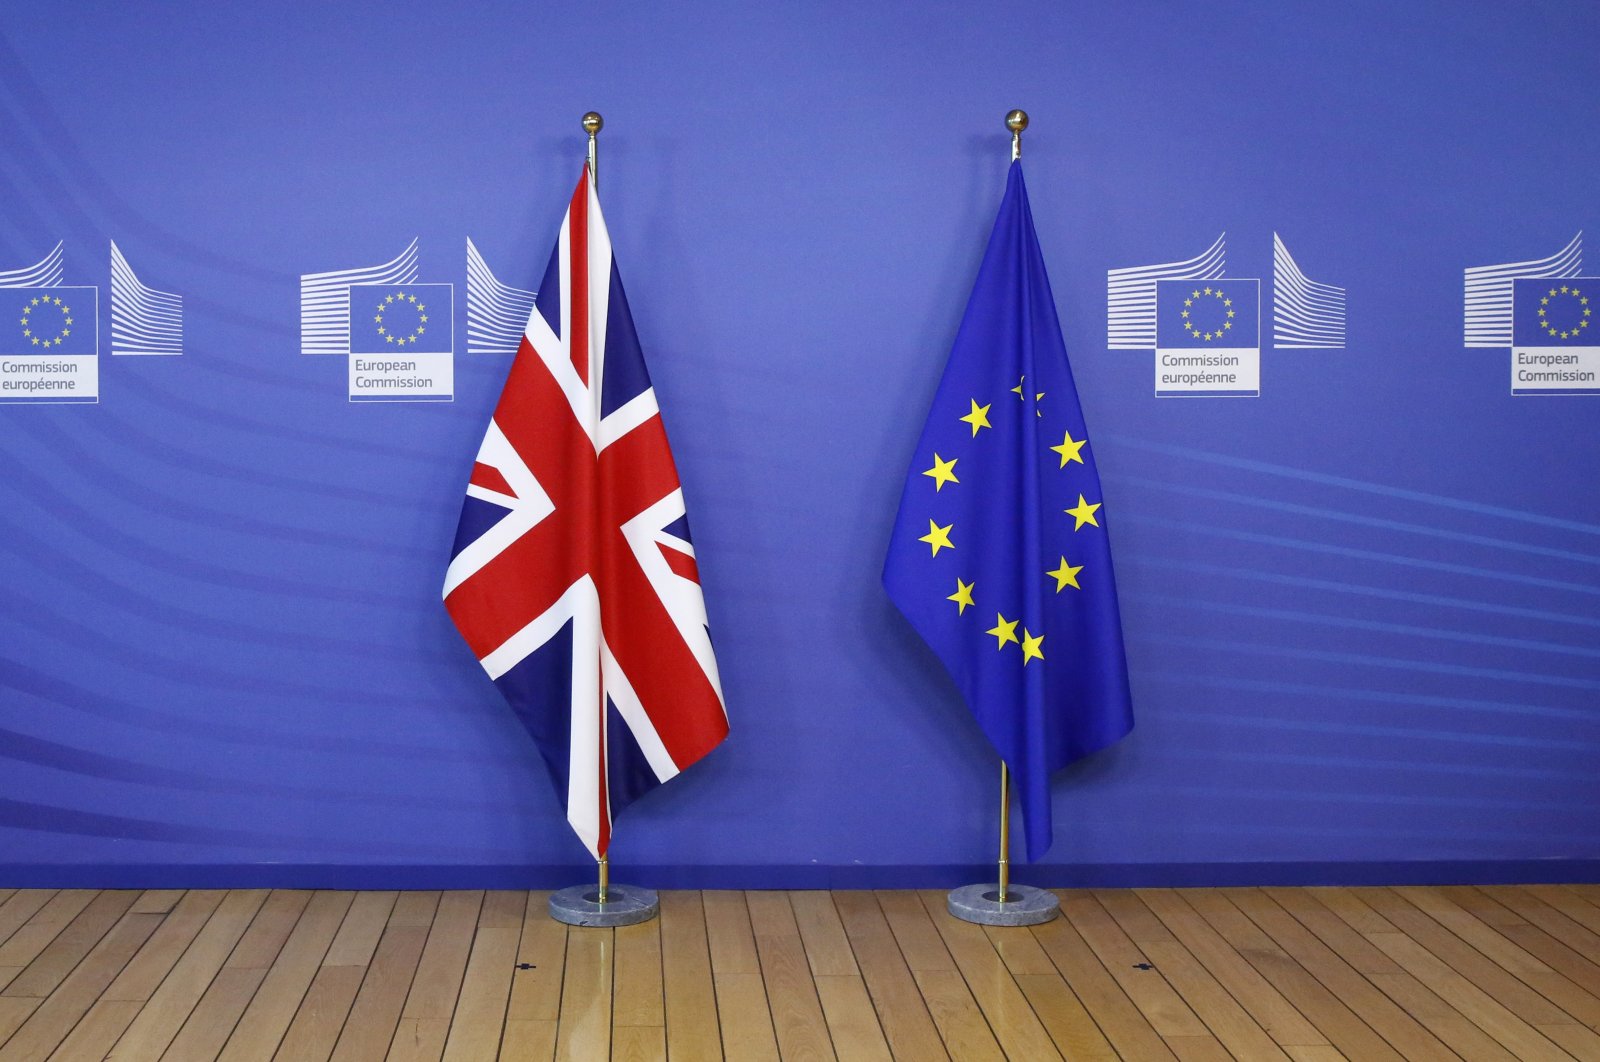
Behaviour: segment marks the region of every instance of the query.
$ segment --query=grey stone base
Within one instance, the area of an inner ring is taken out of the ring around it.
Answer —
[[[1023,926],[1041,924],[1055,918],[1059,910],[1059,899],[1052,893],[1028,885],[1008,884],[1006,903],[999,902],[999,884],[970,885],[953,890],[948,894],[947,907],[951,914],[966,921],[982,925],[1005,926]]]
[[[598,885],[592,884],[570,887],[551,894],[548,911],[554,920],[570,925],[589,927],[610,927],[630,925],[647,921],[658,915],[660,906],[656,891],[635,886],[610,884],[605,904],[598,903]]]

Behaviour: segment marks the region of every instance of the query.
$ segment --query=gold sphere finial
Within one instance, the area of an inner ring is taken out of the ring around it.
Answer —
[[[1018,109],[1013,109],[1005,116],[1005,127],[1014,134],[1019,134],[1029,126],[1029,117],[1025,111]]]
[[[598,112],[590,111],[583,115],[581,121],[583,129],[592,137],[603,128],[603,118]]]

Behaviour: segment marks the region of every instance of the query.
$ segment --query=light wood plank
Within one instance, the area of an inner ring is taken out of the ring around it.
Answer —
[[[317,892],[310,901],[230,1037],[221,1056],[222,1062],[259,1062],[272,1058],[293,1021],[354,898],[351,892]]]
[[[169,914],[183,898],[187,890],[179,889],[145,890],[138,898],[129,912],[135,914]]]
[[[1261,891],[1290,914],[1353,968],[1366,975],[1383,975],[1400,973],[1400,967],[1356,930],[1314,897],[1299,889],[1267,888]]]
[[[1296,961],[1216,889],[1182,890],[1181,899],[1199,914],[1228,943],[1348,1057],[1364,1061],[1403,1062],[1402,1056],[1358,1016],[1333,990]]]
[[[534,892],[529,894],[522,926],[521,938],[507,1011],[507,1022],[550,1022],[552,1030],[560,1012],[562,987],[568,927],[548,915],[549,892]],[[522,1030],[531,1043],[542,1043],[542,1030],[530,1026]]]
[[[334,1062],[382,1062],[397,1032],[403,1008],[427,939],[429,926],[409,923],[392,924],[385,930],[353,1003],[332,1055]]]
[[[116,975],[152,934],[163,919],[159,914],[126,915],[100,939],[86,957],[32,1013],[10,1039],[0,1036],[0,1043],[6,1044],[0,1056],[8,1061],[47,1058],[93,1007]]]
[[[838,892],[833,895],[833,902],[868,990],[889,1048],[896,1058],[934,1061],[948,1057],[936,1027],[895,939],[876,897],[871,892]]]
[[[149,999],[219,907],[226,893],[222,890],[191,890],[183,896],[140,950],[119,974],[103,995],[104,999],[145,1001]]]
[[[1328,1046],[1328,1040],[1311,1022],[1171,889],[1142,889],[1134,892],[1189,951],[1233,996],[1262,1028],[1281,1046]]]
[[[815,985],[787,894],[780,892],[748,892],[746,898],[780,1055],[784,1060],[830,1059],[835,1057]]]
[[[557,1039],[557,1022],[553,1019],[512,1019],[507,1021],[501,1049],[500,1062],[550,1062],[554,1058]]]
[[[876,896],[908,968],[914,972],[927,971],[956,971],[956,964],[918,895],[912,892],[880,891]]]
[[[761,972],[744,892],[703,892],[703,906],[713,971],[719,974],[753,974]]]
[[[319,965],[309,988],[301,1001],[274,1057],[279,1062],[323,1062],[329,1058],[340,1036],[366,971],[365,966],[341,965]]]
[[[165,1051],[193,1010],[266,899],[266,890],[240,890],[230,892],[146,1004],[137,1018],[114,1048],[110,1057],[115,1060],[155,1058]]]
[[[431,926],[443,892],[436,891],[409,891],[400,893],[388,919],[388,926]]]
[[[1291,1045],[1287,1049],[1289,1055],[1296,1062],[1349,1062],[1345,1055],[1336,1048],[1331,1046],[1305,1045]]]
[[[63,890],[56,893],[0,946],[0,968],[26,968],[80,915],[99,894],[98,890]]]
[[[680,1060],[690,1059],[718,1062],[723,1058],[721,1038],[718,1031],[718,1012],[701,893],[688,891],[661,892],[660,937],[664,981],[663,1002],[666,1027],[665,1046],[669,1057]]]
[[[10,897],[0,904],[0,950],[22,926],[26,924],[56,896],[56,890],[17,890]],[[23,965],[13,962],[8,965]]]
[[[4,1043],[22,1026],[41,1004],[41,1000],[29,997],[0,997],[0,1044]]]
[[[274,890],[268,897],[251,925],[225,963],[226,967],[234,969],[268,969],[277,958],[285,942],[304,913],[314,893],[304,890]]]
[[[449,1032],[447,1019],[431,1018],[422,1019],[402,1018],[397,1029],[394,1041],[386,1058],[386,1062],[437,1062],[441,1057]]]
[[[1157,970],[1212,1033],[1240,1062],[1286,1062],[1287,1055],[1249,1014],[1136,895],[1125,891],[1095,890],[1094,897],[1120,927],[1142,950]]]
[[[480,925],[472,945],[444,1054],[445,1062],[494,1062],[498,1054],[520,938],[520,911],[515,928]],[[485,902],[485,923],[500,923],[510,914],[505,905]],[[657,1001],[659,1005],[659,968],[658,964]]]
[[[613,1026],[611,1062],[666,1062],[667,1057],[664,1026]]]
[[[816,975],[816,989],[835,1054],[840,1062],[891,1062],[892,1056],[864,982],[860,975],[824,975]]]
[[[723,1048],[726,1059],[753,1062],[777,1062],[779,1054],[764,983],[759,973],[717,973],[713,973],[721,1027]]]
[[[109,891],[98,894],[5,988],[4,994],[42,998],[50,995],[123,917],[137,897],[136,893],[124,891]],[[141,916],[141,923],[150,916]],[[148,936],[151,927],[141,936]]]
[[[950,1058],[959,1062],[1004,1062],[1006,1057],[987,1018],[964,978],[957,969],[915,969],[913,976]]]
[[[398,892],[387,891],[383,892],[361,892],[356,895],[335,938],[322,961],[322,966],[367,966],[370,962],[398,897]]]
[[[1451,933],[1581,1023],[1600,1026],[1600,999],[1509,938],[1502,930],[1489,925],[1435,889],[1407,888],[1391,890],[1426,914]],[[1475,982],[1500,998],[1501,991],[1474,978]],[[1564,1021],[1530,1019],[1536,1024],[1569,1024]]]
[[[1210,1035],[1205,1026],[1157,969],[1150,969],[1149,957],[1121,931],[1112,917],[1091,893],[1070,891],[1062,893],[1062,915],[1069,920],[1106,969],[1164,1039],[1174,1037],[1204,1037]]]
[[[660,919],[656,918],[642,923],[617,928],[614,935],[615,953],[614,999],[612,1021],[614,1029],[626,1027],[665,1027],[665,1018]]]
[[[51,1057],[56,1062],[104,1059],[135,1018],[143,1004],[141,1000],[114,1000],[100,999],[76,1025]]]
[[[448,1023],[457,1003],[483,900],[482,891],[450,891],[443,894],[402,1013],[404,1019],[441,1019]],[[424,1029],[431,1044],[432,1031]]]
[[[816,976],[857,976],[860,972],[831,894],[825,891],[793,891],[788,896],[811,969]]]
[[[1254,889],[1225,889],[1216,891],[1250,918],[1302,967],[1330,989],[1400,1053],[1409,1057],[1448,1057],[1448,1050],[1440,1040],[1412,1017],[1262,891]],[[1339,1040],[1326,1030],[1337,1045]]]
[[[1068,919],[1059,916],[1049,922],[1033,927],[1032,934],[1067,983],[1073,989],[1110,1043],[1126,1059],[1171,1060],[1176,1056],[1104,966]]]
[[[1116,1059],[1115,1052],[1079,999],[1069,987],[1034,935],[1007,927],[985,927],[985,934],[1063,1056],[1072,1060]]]
[[[208,1062],[218,1057],[236,1023],[265,977],[267,969],[260,967],[229,968],[224,966],[217,974],[167,1050],[162,1056],[162,1062]]]
[[[956,918],[947,911],[945,892],[928,891],[921,894],[924,908],[977,1001],[1002,1048],[1009,1057],[1043,1061],[1061,1057],[1052,1040],[981,927]]]
[[[1540,992],[1533,989],[1428,915],[1408,902],[1399,889],[1361,889],[1354,893],[1399,929],[1403,935],[1481,992],[1489,995],[1528,1025],[1556,1025],[1573,1023],[1575,1018]],[[1558,980],[1561,986],[1592,1000],[1560,975],[1523,953],[1528,963],[1534,963],[1549,976],[1541,979],[1551,984]],[[1600,1035],[1595,1040],[1595,1051],[1600,1054]],[[1392,935],[1380,935],[1391,941]]]
[[[611,1046],[611,1026],[614,935],[611,929],[584,928],[571,930],[568,934],[557,1041],[556,1058],[565,1062],[581,1062],[609,1057]]]

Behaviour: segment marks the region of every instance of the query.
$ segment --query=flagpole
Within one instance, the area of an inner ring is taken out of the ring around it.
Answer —
[[[653,890],[629,885],[611,885],[608,852],[597,858],[597,887],[591,891],[586,886],[575,886],[552,893],[549,902],[549,911],[552,918],[568,925],[596,927],[615,927],[648,921],[659,914],[659,898]],[[596,111],[588,111],[581,117],[581,125],[587,136],[587,167],[594,189],[598,189],[597,164],[597,135],[604,125],[603,117]],[[604,703],[602,699],[602,727],[604,723]]]
[[[947,909],[952,915],[972,923],[997,926],[1025,926],[1043,923],[1055,918],[1059,910],[1059,901],[1052,892],[1028,886],[1011,884],[1009,870],[1010,826],[1010,775],[1008,766],[1002,757],[1001,764],[998,866],[997,885],[975,884],[954,889],[947,895]],[[1014,109],[1005,114],[1004,125],[1011,133],[1011,161],[1018,162],[1021,155],[1021,134],[1028,127],[1029,117],[1025,111]]]

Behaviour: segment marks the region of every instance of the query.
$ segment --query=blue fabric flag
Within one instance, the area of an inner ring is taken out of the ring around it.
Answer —
[[[1013,162],[996,224],[906,481],[883,573],[889,596],[947,668],[988,738],[1013,774],[1025,822],[1028,859],[1040,858],[1052,842],[1050,774],[1118,740],[1132,728],[1130,696],[1100,485],[1029,207],[1020,162]]]

